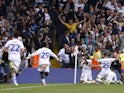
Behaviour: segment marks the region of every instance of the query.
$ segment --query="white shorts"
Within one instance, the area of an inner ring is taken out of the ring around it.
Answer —
[[[103,78],[106,78],[108,75],[110,70],[104,70],[100,71],[100,73],[96,76],[101,79]]]
[[[21,62],[20,61],[12,60],[14,61],[10,60],[10,68],[14,68],[16,72],[18,72],[20,65]]]
[[[92,73],[90,72],[82,72],[80,79],[80,80],[85,82],[93,80],[92,79]]]
[[[109,73],[107,77],[106,76],[106,80],[112,83],[116,81],[117,81],[117,77],[115,73],[113,71],[109,71]]]
[[[37,70],[41,72],[49,72],[50,68],[48,64],[42,64],[38,66]]]

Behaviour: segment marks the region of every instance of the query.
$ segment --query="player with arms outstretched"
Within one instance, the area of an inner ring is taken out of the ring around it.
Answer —
[[[39,55],[39,62],[38,60],[39,65],[37,70],[40,72],[41,77],[43,85],[46,86],[45,78],[43,77],[48,76],[50,69],[50,56],[54,57],[55,59],[59,61],[59,59],[49,48],[49,47],[48,43],[43,42],[42,44],[42,48],[38,49],[37,51],[33,53],[29,56],[26,58],[28,59],[32,57],[32,56]]]
[[[116,75],[113,71],[110,70],[111,63],[116,60],[118,59],[112,58],[108,58],[108,57],[107,53],[104,53],[104,57],[98,60],[96,60],[100,63],[101,69],[100,73],[97,75],[96,80],[97,82],[102,83],[102,82],[108,84],[112,83],[116,83],[117,80]]]
[[[8,41],[5,45],[3,49],[3,53],[4,51],[8,51],[8,58],[10,62],[10,71],[13,83],[17,86],[18,86],[17,80],[16,79],[16,75],[18,72],[21,60],[21,55],[22,53],[22,56],[25,51],[25,49],[23,43],[19,40],[18,39],[19,33],[18,32],[14,32],[13,35],[14,35],[13,39]]]

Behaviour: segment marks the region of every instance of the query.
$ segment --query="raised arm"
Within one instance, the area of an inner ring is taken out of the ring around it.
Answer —
[[[60,14],[58,17],[61,22],[61,23],[65,25],[67,23],[62,20]]]
[[[86,22],[86,18],[84,18],[84,19],[80,21],[77,23],[78,25],[84,22]]]
[[[32,57],[36,55],[40,55],[39,54],[40,51],[38,50],[28,56],[27,58],[26,56],[26,59],[30,59]]]

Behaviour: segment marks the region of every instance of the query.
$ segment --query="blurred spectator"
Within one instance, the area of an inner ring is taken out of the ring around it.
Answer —
[[[72,19],[69,19],[69,23],[67,23],[62,20],[60,15],[59,14],[59,18],[62,24],[64,24],[66,26],[70,33],[74,33],[74,31],[75,31],[77,26],[82,23],[85,21],[83,20],[79,21],[81,22],[76,22],[74,23]]]
[[[58,45],[59,49],[62,48],[62,42],[63,40],[62,39],[64,36],[67,29],[65,25],[60,22],[57,23],[59,24],[56,24],[56,38]],[[66,17],[64,16],[62,16],[62,20],[65,22],[66,21]],[[57,20],[59,21],[59,19]],[[59,9],[60,9],[60,8],[59,7]]]
[[[75,67],[75,58],[76,54],[75,47],[74,45],[69,48],[71,48],[70,59],[70,66],[68,67],[73,68]]]
[[[102,56],[99,46],[96,46],[95,49],[95,51],[93,51],[93,55],[89,57],[92,59],[92,68],[95,69],[99,69],[99,63],[96,61],[102,57]]]
[[[6,7],[3,1],[4,0],[0,0],[0,16],[2,16],[6,17],[6,12],[7,14],[6,10]]]
[[[119,34],[120,46],[121,51],[124,47],[124,32],[122,32]]]
[[[2,50],[3,46],[1,41],[0,43],[0,63],[1,65],[2,56],[3,52],[2,54],[3,48]]]
[[[101,54],[104,55],[104,53],[107,53],[108,56],[111,56],[111,52],[107,49],[106,48],[106,44],[104,44],[102,45],[100,51],[101,49]]]
[[[69,47],[68,44],[64,44],[62,49],[59,50],[58,55],[60,59],[60,63],[62,68],[69,68],[70,62],[70,58],[68,53],[66,53]]]
[[[87,1],[88,0],[77,0],[77,2],[75,2],[75,11],[78,11],[79,7],[81,11],[82,10],[83,10]]]
[[[70,33],[67,31],[66,31],[64,36],[63,36],[61,45],[62,47],[65,43],[69,45],[69,47],[71,42],[70,41]]]
[[[65,43],[67,43],[73,51],[76,45],[77,47],[80,41],[84,50],[88,51],[89,54],[92,55],[96,45],[100,47],[101,51],[106,50],[112,52],[115,50],[122,50],[124,47],[123,41],[124,23],[124,5],[123,0],[0,0],[0,33],[1,41],[3,45],[13,36],[13,32],[18,31],[20,32],[20,36],[22,39],[22,41],[26,47],[28,52],[31,53],[33,49],[36,50],[40,48],[41,42],[45,40],[45,41],[50,43],[51,49],[54,49],[52,45],[56,45],[59,50],[62,48]],[[56,39],[57,43],[57,45],[55,44],[54,39]]]

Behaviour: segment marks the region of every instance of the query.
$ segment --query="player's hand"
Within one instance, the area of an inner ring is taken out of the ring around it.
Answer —
[[[29,56],[25,58],[27,59],[27,60],[31,58],[31,56]]]

